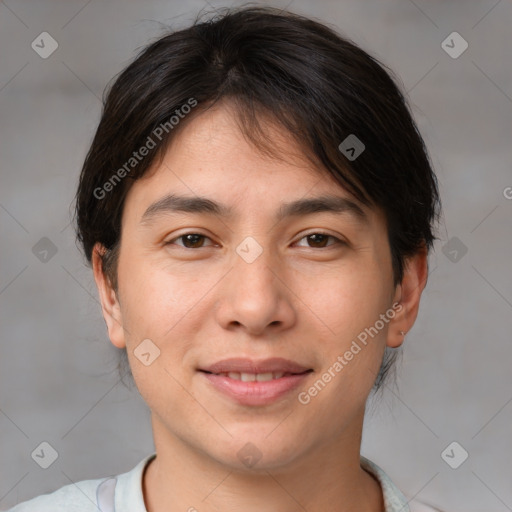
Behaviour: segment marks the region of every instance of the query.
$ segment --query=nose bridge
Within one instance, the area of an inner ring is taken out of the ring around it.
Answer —
[[[276,255],[271,253],[268,236],[263,241],[263,236],[258,237],[259,241],[254,236],[246,236],[235,249],[236,255],[234,258],[234,269],[238,285],[252,287],[260,293],[264,294],[269,286],[271,287],[275,279],[273,267],[276,267]]]

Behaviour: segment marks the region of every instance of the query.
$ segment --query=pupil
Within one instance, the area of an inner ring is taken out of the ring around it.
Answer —
[[[323,246],[322,243],[322,239],[325,239],[323,240],[324,242],[327,240],[327,236],[322,234],[311,234],[313,235],[309,235],[309,238],[314,240],[312,240],[314,244],[319,244]],[[320,238],[320,240],[317,239]]]
[[[194,247],[202,237],[202,235],[194,234],[190,234],[185,236],[185,240],[188,242],[192,242],[191,243]]]

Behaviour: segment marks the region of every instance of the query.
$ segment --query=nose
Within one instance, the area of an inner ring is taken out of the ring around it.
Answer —
[[[216,310],[217,320],[222,327],[227,330],[240,329],[245,330],[247,334],[258,336],[276,333],[289,328],[296,322],[296,311],[293,301],[293,285],[290,281],[290,274],[268,249],[264,249],[253,261],[238,254],[234,255],[232,268],[222,281],[218,290],[219,296]]]

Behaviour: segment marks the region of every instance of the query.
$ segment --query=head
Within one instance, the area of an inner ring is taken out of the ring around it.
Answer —
[[[414,323],[427,275],[427,256],[435,239],[434,225],[441,212],[437,184],[423,141],[392,73],[356,45],[319,22],[269,8],[234,9],[160,38],[144,49],[116,79],[106,95],[100,123],[82,169],[76,200],[77,234],[88,262],[93,266],[110,339],[128,361],[137,386],[153,411],[173,430],[187,436],[187,414],[194,415],[183,387],[209,402],[219,421],[244,437],[276,417],[256,416],[251,408],[234,418],[232,404],[216,399],[199,379],[198,368],[230,356],[296,358],[319,378],[331,367],[330,384],[287,406],[299,408],[303,424],[312,423],[326,404],[339,409],[341,421],[347,423],[364,403],[370,391],[380,389],[390,375],[404,335]],[[136,348],[149,338],[160,354],[148,367],[137,358]],[[331,370],[338,357],[352,350],[353,356],[341,370]],[[289,203],[321,198],[302,205],[279,217]],[[180,421],[166,414],[166,405],[182,412]],[[324,201],[330,195],[343,201]]]

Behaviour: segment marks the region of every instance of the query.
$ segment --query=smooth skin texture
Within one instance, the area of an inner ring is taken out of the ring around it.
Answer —
[[[383,511],[382,493],[378,481],[360,467],[360,448],[366,400],[379,370],[385,346],[397,347],[414,324],[427,275],[427,251],[422,251],[408,261],[403,282],[394,289],[390,253],[384,216],[380,211],[363,207],[368,219],[367,225],[348,213],[323,212],[285,218],[276,224],[274,217],[283,203],[326,194],[355,199],[325,172],[311,166],[293,140],[270,121],[264,124],[284,158],[279,160],[262,154],[240,132],[229,103],[222,103],[188,121],[168,148],[163,160],[132,185],[124,205],[118,271],[118,294],[114,292],[102,271],[99,243],[94,248],[93,268],[110,340],[117,348],[126,348],[136,385],[150,409],[157,458],[148,466],[143,479],[144,497],[148,512],[196,509],[201,512],[245,510],[295,512],[303,507],[310,512],[327,510],[373,512]],[[302,387],[265,406],[241,406],[215,389],[196,368],[230,357],[245,357],[259,360],[281,356],[313,369]],[[404,307],[306,406],[298,402],[297,394],[311,386],[349,347],[358,334],[375,323],[397,301]],[[144,212],[152,204],[170,193],[192,197],[203,196],[234,209],[233,218],[223,218],[210,214],[168,212],[141,223]],[[151,365],[145,366],[133,355],[137,345],[149,337],[162,353]],[[237,246],[250,235],[264,250],[250,265],[236,253]],[[247,468],[236,454],[249,441],[263,453],[255,467]],[[178,238],[195,232],[203,237]],[[310,236],[322,232],[328,237]]]

